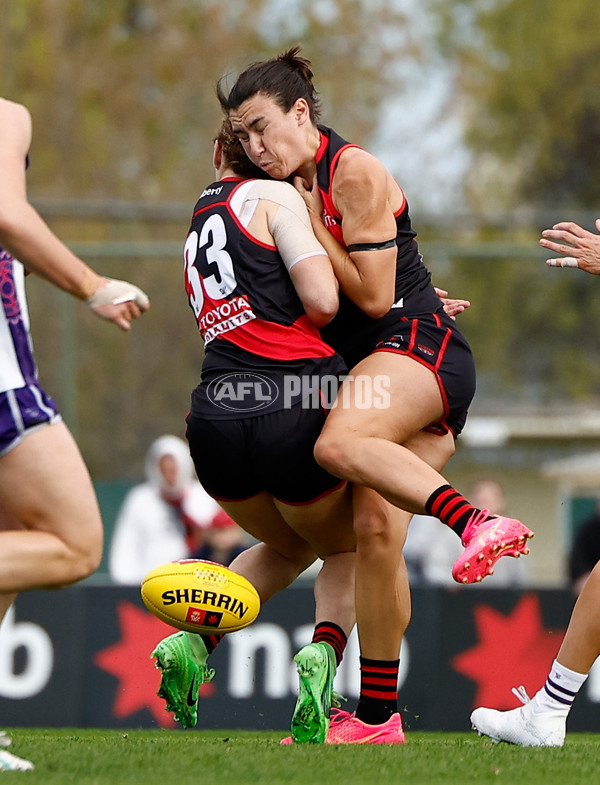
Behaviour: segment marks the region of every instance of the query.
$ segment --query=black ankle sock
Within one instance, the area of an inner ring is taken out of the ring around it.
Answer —
[[[211,654],[221,641],[224,636],[223,634],[202,634],[201,637],[207,649],[209,655]]]
[[[440,487],[433,492],[425,504],[426,511],[431,515],[438,518],[441,522],[447,525],[460,537],[463,533],[470,519],[481,511],[473,506],[469,501],[451,486],[447,484]]]
[[[321,622],[316,624],[312,640],[313,643],[322,642],[329,643],[333,648],[335,653],[337,665],[340,665],[347,642],[347,637],[342,628],[332,622]]]
[[[399,660],[388,661],[380,660],[373,660],[360,657],[361,679],[361,688],[358,706],[356,710],[356,718],[372,726],[386,723],[397,710],[397,702],[398,692],[397,688]]]

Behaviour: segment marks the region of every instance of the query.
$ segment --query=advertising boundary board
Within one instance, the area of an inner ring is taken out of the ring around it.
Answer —
[[[156,694],[161,677],[149,655],[157,641],[174,631],[145,610],[136,587],[83,585],[55,592],[31,592],[20,596],[0,629],[0,714],[3,726],[131,728],[177,728]],[[407,730],[469,731],[469,714],[476,705],[485,705],[505,709],[520,705],[510,688],[524,685],[531,696],[542,685],[566,629],[575,599],[570,592],[555,590],[498,590],[481,588],[449,590],[419,587],[413,591],[413,616],[402,646],[399,682],[399,703]],[[209,661],[216,671],[215,679],[202,687],[198,729],[287,729],[294,705],[298,683],[292,655],[312,637],[314,604],[312,586],[301,585],[286,590],[265,604],[257,621],[245,630],[226,636]],[[570,714],[569,730],[600,732],[600,673],[593,669]],[[344,708],[355,709],[360,683],[357,636],[352,634],[334,688],[349,699]]]

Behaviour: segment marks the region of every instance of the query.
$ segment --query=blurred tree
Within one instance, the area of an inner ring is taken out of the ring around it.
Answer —
[[[463,114],[467,143],[475,155],[469,178],[471,203],[483,206],[506,208],[514,204],[550,204],[557,210],[597,205],[600,179],[600,103],[597,98],[600,74],[600,6],[583,0],[572,0],[568,3],[551,3],[541,0],[427,0],[438,19],[441,47],[456,69],[456,106]]]
[[[106,4],[90,0],[3,0],[3,22],[0,32],[0,94],[26,102],[35,117],[35,164],[29,180],[36,195],[142,199],[189,199],[200,183],[211,177],[210,142],[221,117],[214,91],[216,80],[227,73],[235,74],[251,61],[270,56],[301,41],[306,54],[313,62],[328,115],[358,143],[365,143],[377,122],[377,110],[391,90],[401,90],[400,67],[403,57],[415,52],[415,43],[406,37],[405,15],[391,3],[368,0],[323,0],[319,2],[275,0],[116,0]]]
[[[472,307],[458,317],[460,328],[468,338],[475,357],[477,369],[477,394],[472,407],[472,413],[496,414],[520,408],[532,410],[574,402],[591,404],[600,397],[600,335],[599,282],[580,272],[549,269],[531,252],[523,254],[523,258],[460,256],[460,250],[442,275],[436,273],[436,259],[430,260],[426,241],[421,247],[438,283],[451,286],[453,293],[471,299]],[[530,246],[535,249],[537,236],[529,232]]]
[[[473,409],[497,410],[499,402],[536,404],[599,400],[600,322],[597,305],[599,292],[588,276],[559,274],[543,265],[544,253],[534,254],[540,231],[558,220],[571,220],[574,210],[597,208],[600,191],[600,105],[597,85],[600,79],[600,7],[578,0],[566,4],[529,0],[425,0],[437,26],[439,47],[454,78],[452,110],[460,115],[471,157],[466,183],[467,200],[480,217],[479,228],[461,233],[463,242],[469,235],[474,242],[499,241],[528,244],[532,251],[521,258],[454,258],[450,272],[453,290],[473,301],[472,309],[459,318],[475,352],[478,370],[478,394]],[[593,221],[587,220],[586,228],[593,229]],[[535,218],[545,212],[546,220]]]
[[[48,222],[70,243],[174,243],[173,258],[149,254],[134,259],[90,261],[102,273],[134,280],[147,290],[154,305],[129,335],[122,335],[94,318],[84,307],[48,290],[47,284],[29,281],[33,333],[43,381],[69,415],[95,479],[138,476],[148,442],[165,431],[183,434],[190,391],[198,381],[203,349],[183,292],[180,254],[194,201],[202,187],[212,179],[212,138],[221,119],[214,91],[216,80],[227,74],[236,75],[245,65],[303,42],[305,55],[313,61],[326,119],[335,118],[336,129],[365,145],[378,120],[378,109],[390,94],[402,91],[402,59],[415,56],[419,46],[409,37],[404,10],[386,0],[110,0],[2,0],[2,24],[0,28],[0,95],[25,103],[33,113],[34,131],[28,186],[31,199],[45,204],[72,199],[63,211],[53,210]],[[169,207],[169,215],[140,217],[130,203]],[[101,200],[96,217],[82,204],[87,217],[72,217],[75,200]]]
[[[29,281],[33,330],[43,380],[68,413],[95,478],[138,477],[148,442],[165,431],[183,435],[190,390],[198,382],[203,350],[183,293],[180,252],[197,192],[212,178],[211,140],[221,118],[213,90],[217,79],[300,42],[313,64],[327,120],[355,142],[368,146],[388,100],[401,95],[425,58],[423,31],[406,0],[36,0],[1,0],[0,53],[0,95],[26,103],[34,117],[34,136],[28,182],[31,198],[54,208],[47,219],[73,246],[85,243],[173,244],[173,256],[137,252],[135,258],[89,260],[100,272],[137,281],[152,296],[152,309],[128,336],[120,334],[39,281]],[[567,208],[598,204],[600,109],[597,99],[600,33],[598,6],[574,0],[567,5],[531,0],[424,0],[438,26],[440,50],[455,81],[455,94],[443,108],[461,113],[474,157],[467,183],[472,206],[495,220],[428,225],[415,213],[426,260],[438,282],[474,303],[459,321],[475,350],[480,387],[473,411],[506,402],[592,400],[600,396],[599,315],[596,289],[583,274],[547,270],[534,252],[541,223],[523,221],[523,209],[549,205],[549,222],[570,217]],[[427,252],[429,239],[466,244],[508,240],[530,250],[522,259]],[[402,147],[396,174],[402,183]],[[514,209],[500,221],[497,210]],[[73,216],[75,203],[85,216]],[[394,125],[386,136],[393,143]]]

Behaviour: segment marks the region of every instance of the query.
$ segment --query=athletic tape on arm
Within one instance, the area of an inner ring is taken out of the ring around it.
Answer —
[[[248,199],[264,199],[279,205],[273,217],[270,221],[269,230],[288,271],[298,262],[306,258],[319,255],[326,256],[326,251],[315,236],[311,225],[308,210],[302,198],[295,188],[286,182],[276,181],[256,181],[248,194]]]
[[[275,243],[288,271],[298,262],[306,258],[319,255],[326,256],[326,251],[316,238],[310,226],[303,223],[295,213],[283,206],[279,206],[270,227]]]

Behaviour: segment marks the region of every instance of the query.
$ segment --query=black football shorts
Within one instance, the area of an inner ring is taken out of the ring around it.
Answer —
[[[469,407],[475,393],[476,381],[474,359],[468,343],[452,319],[443,312],[415,317],[402,317],[385,337],[381,336],[374,349],[375,352],[383,351],[408,355],[433,371],[436,376],[444,404],[445,413],[441,422],[430,425],[426,430],[436,433],[443,434],[449,431],[457,437],[465,425]]]
[[[313,452],[315,443],[325,422],[326,411],[320,407],[306,408],[300,403],[292,407],[260,416],[227,420],[211,419],[204,414],[188,414],[186,434],[198,479],[209,494],[219,501],[243,501],[265,490],[282,502],[290,504],[308,504],[343,486],[344,482],[328,473],[316,463]]]

